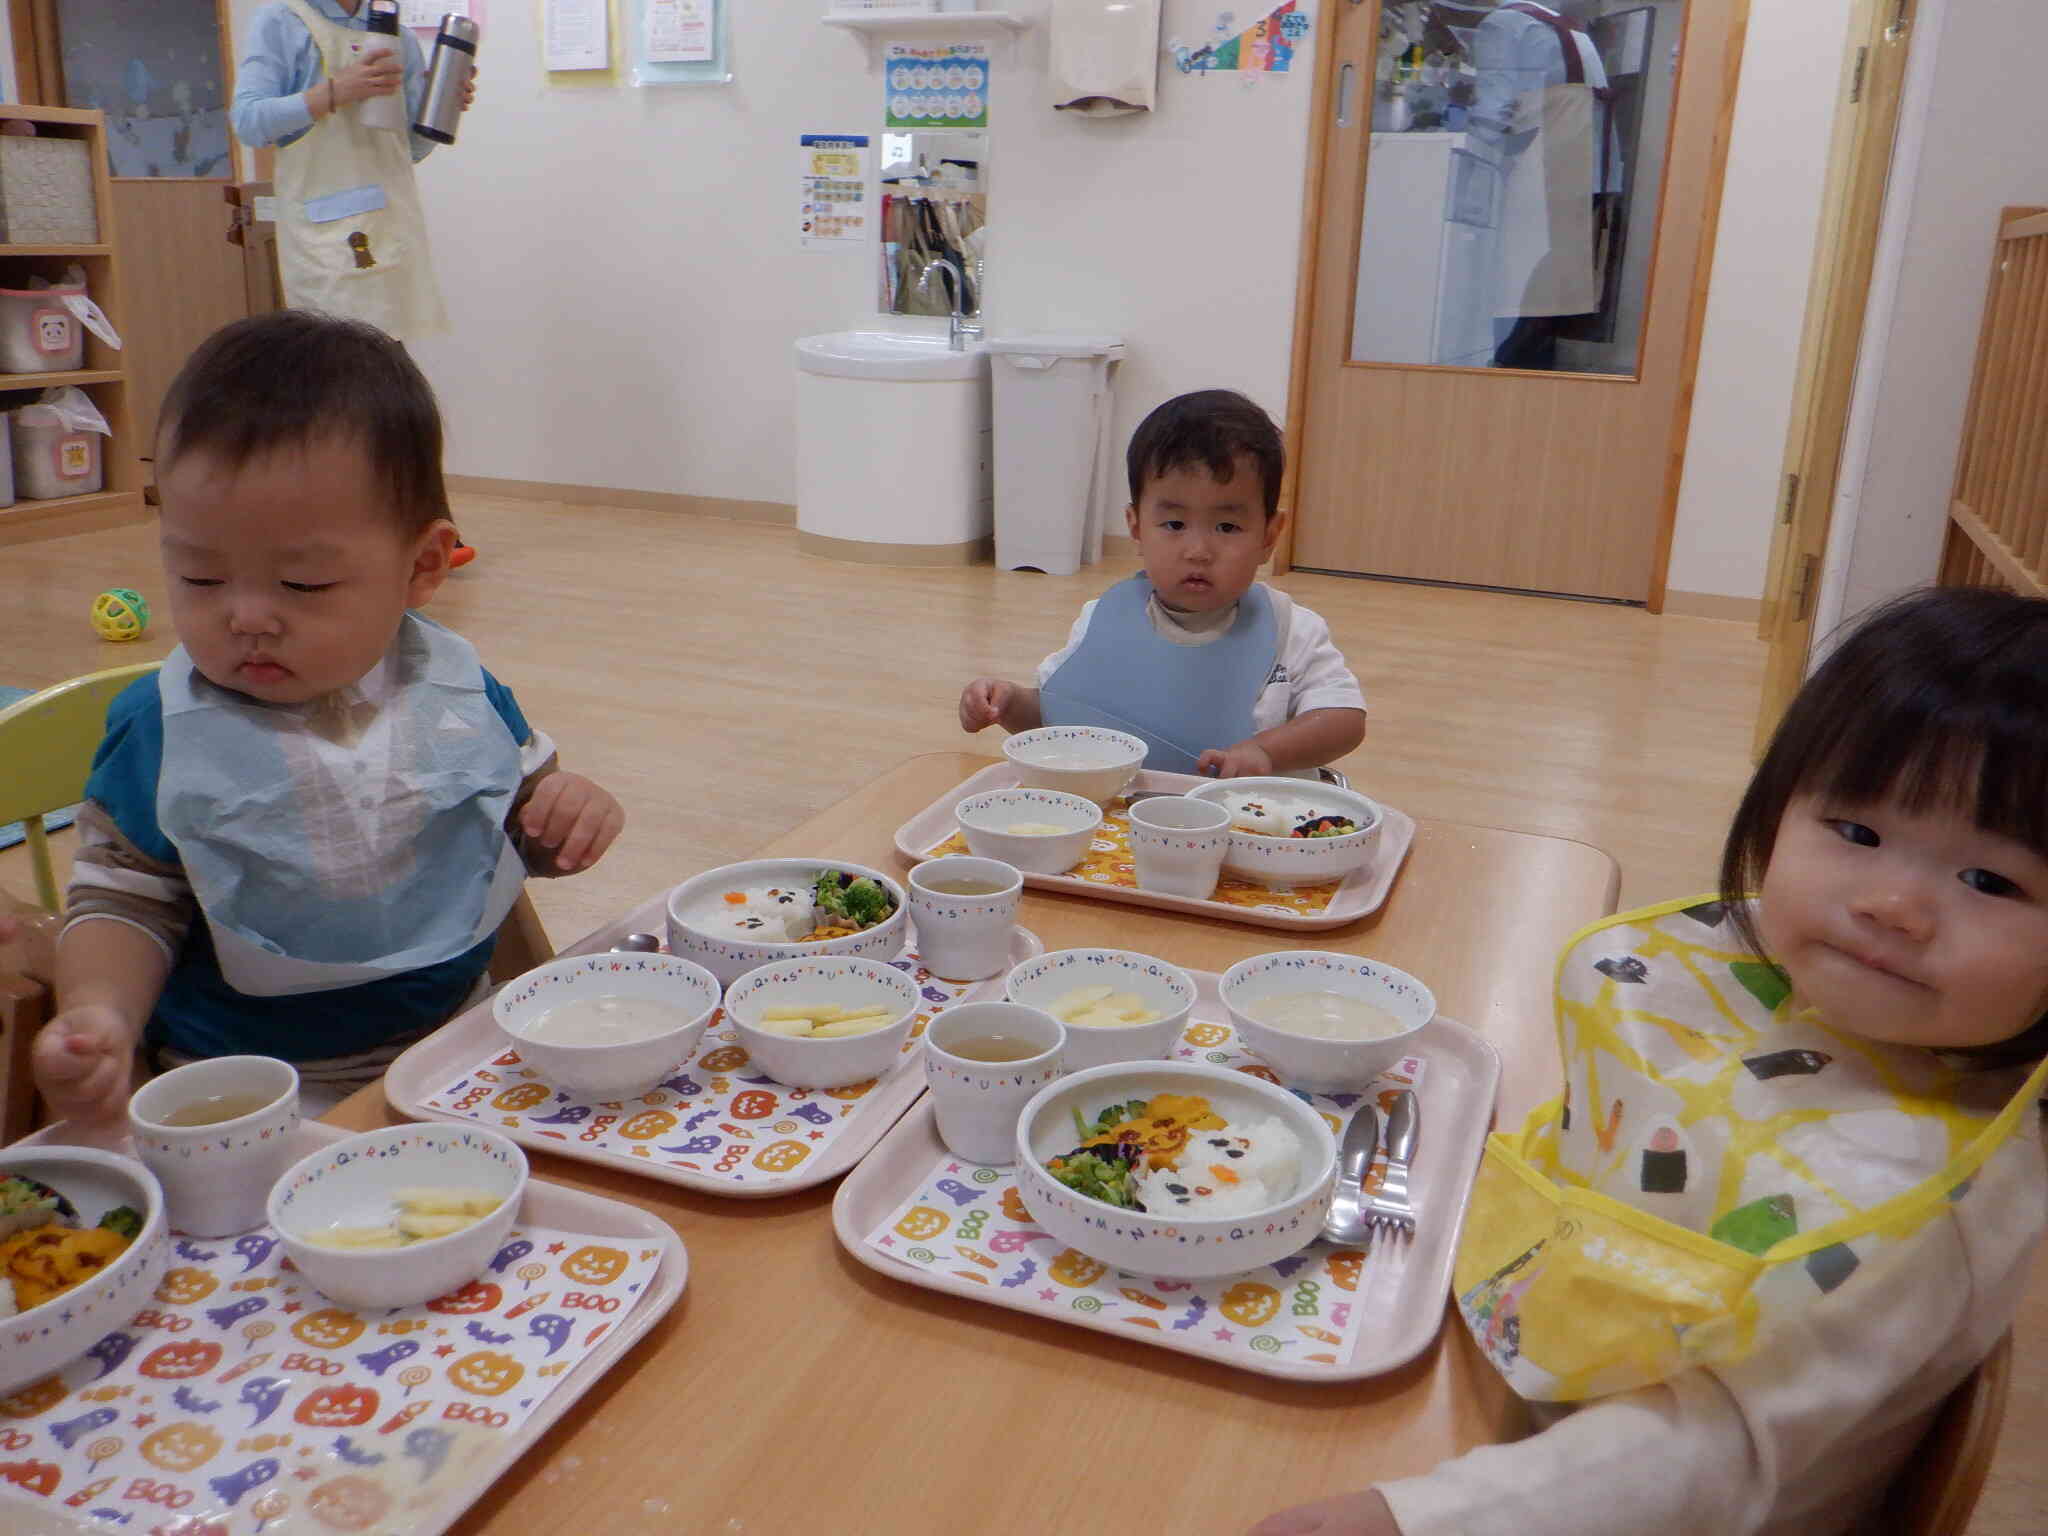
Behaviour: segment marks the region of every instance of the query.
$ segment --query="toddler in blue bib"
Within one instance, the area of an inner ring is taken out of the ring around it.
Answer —
[[[1307,777],[1361,745],[1366,729],[1366,699],[1321,617],[1255,578],[1286,524],[1277,502],[1285,460],[1282,434],[1261,407],[1234,391],[1209,390],[1178,396],[1152,411],[1135,432],[1126,455],[1130,494],[1125,520],[1146,568],[1084,606],[1065,646],[1040,664],[1034,687],[995,677],[976,678],[960,694],[961,728],[973,733],[995,723],[1012,733],[1047,725],[1096,725],[1124,731],[1147,743],[1147,769],[1230,778],[1281,774]]]

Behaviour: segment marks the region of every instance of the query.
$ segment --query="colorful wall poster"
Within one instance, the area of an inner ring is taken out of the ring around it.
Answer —
[[[1298,0],[1288,0],[1256,23],[1221,42],[1192,48],[1177,43],[1170,48],[1176,66],[1182,73],[1243,71],[1276,73],[1289,71],[1297,48],[1310,31],[1310,17],[1299,8]],[[1219,15],[1217,31],[1226,31],[1235,22],[1232,12]]]
[[[885,50],[885,126],[892,128],[967,128],[988,126],[989,53],[986,43],[890,43]]]
[[[863,242],[869,234],[868,199],[870,140],[866,135],[805,134],[800,136],[800,238],[806,248],[826,247],[846,242]]]

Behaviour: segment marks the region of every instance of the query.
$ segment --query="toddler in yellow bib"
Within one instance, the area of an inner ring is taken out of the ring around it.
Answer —
[[[1555,996],[1565,1090],[1517,1131],[1492,1136],[1475,1188],[1452,1284],[1472,1337],[1550,1427],[1527,1441],[1475,1451],[1428,1474],[1269,1517],[1257,1536],[1730,1533],[1814,1536],[1885,1529],[1882,1496],[1944,1397],[2008,1327],[2048,1213],[2038,1102],[2048,1073],[2048,601],[1954,588],[1902,598],[1861,626],[1805,685],[1737,811],[1724,854],[1720,895],[1646,908],[1585,929],[1560,958]]]

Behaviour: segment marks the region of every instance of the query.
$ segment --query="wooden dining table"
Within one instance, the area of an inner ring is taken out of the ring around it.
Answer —
[[[669,1222],[688,1249],[687,1292],[452,1528],[459,1533],[788,1536],[801,1532],[1237,1533],[1284,1505],[1425,1470],[1450,1455],[1520,1433],[1521,1410],[1453,1316],[1420,1358],[1386,1375],[1332,1384],[1282,1380],[898,1282],[865,1267],[834,1241],[831,1185],[766,1200],[725,1199],[540,1152],[532,1176],[628,1202]],[[1305,935],[1028,889],[1018,919],[1050,948],[1113,944],[1207,971],[1277,948],[1313,947],[1372,956],[1425,980],[1444,1013],[1487,1037],[1504,1058],[1498,1117],[1508,1122],[1554,1090],[1557,1072],[1549,993],[1554,955],[1576,928],[1613,910],[1620,880],[1614,859],[1594,847],[1554,837],[1424,819],[1383,908],[1351,926]],[[991,759],[945,752],[911,759],[759,851],[760,856],[836,858],[899,869],[894,830]],[[400,1122],[374,1088],[333,1110],[328,1122],[358,1131]],[[601,948],[628,928],[623,920],[591,937]]]

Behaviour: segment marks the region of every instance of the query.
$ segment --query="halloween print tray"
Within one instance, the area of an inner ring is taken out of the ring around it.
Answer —
[[[1442,1322],[1465,1206],[1494,1108],[1501,1064],[1495,1047],[1461,1025],[1439,1016],[1417,1033],[1412,1055],[1375,1085],[1381,1090],[1414,1082],[1421,1127],[1410,1186],[1418,1217],[1415,1237],[1341,1250],[1319,1240],[1291,1257],[1245,1274],[1200,1281],[1165,1280],[1115,1269],[1063,1245],[1033,1224],[1009,1168],[984,1168],[948,1154],[929,1098],[915,1107],[841,1185],[833,1202],[835,1234],[843,1248],[868,1267],[898,1280],[1216,1360],[1261,1374],[1304,1381],[1351,1381],[1397,1369],[1427,1348]],[[1270,1073],[1230,1030],[1213,973],[1192,972],[1199,996],[1173,1058]],[[1303,1095],[1339,1132],[1362,1095]]]
[[[473,1282],[419,1307],[357,1310],[329,1302],[288,1264],[271,1228],[205,1241],[173,1235],[167,1269],[148,1305],[65,1368],[0,1399],[0,1526],[15,1536],[71,1531],[160,1530],[207,1536],[438,1536],[539,1440],[549,1427],[675,1303],[687,1283],[687,1252],[661,1219],[613,1200],[532,1179],[508,1242]],[[349,1135],[341,1128],[305,1121],[294,1134],[301,1155]],[[73,1139],[61,1124],[29,1138],[38,1144]]]
[[[755,1073],[729,1022],[715,1015],[695,1053],[658,1087],[630,1101],[590,1101],[554,1088],[523,1062],[496,1024],[488,1000],[470,1009],[406,1052],[388,1070],[383,1085],[392,1108],[414,1118],[482,1124],[534,1150],[617,1167],[719,1196],[766,1199],[838,1178],[867,1153],[925,1088],[921,1040],[931,1016],[962,1002],[1001,996],[1007,969],[986,981],[961,983],[930,976],[916,962],[913,932],[910,947],[892,963],[914,973],[924,1002],[896,1067],[871,1083],[826,1090],[793,1089]],[[597,951],[629,931],[662,931],[663,907],[658,899],[566,953]],[[1020,927],[1014,930],[1010,966],[1044,951],[1037,936]]]
[[[1224,919],[1283,931],[1314,932],[1341,927],[1369,916],[1384,904],[1417,833],[1414,819],[1398,809],[1380,804],[1386,821],[1376,858],[1341,881],[1280,891],[1226,874],[1210,899],[1182,897],[1137,888],[1128,843],[1127,801],[1122,796],[1105,806],[1105,821],[1089,853],[1073,871],[1058,875],[1023,874],[1026,886],[1081,895],[1108,901]],[[900,857],[912,864],[939,854],[968,851],[953,812],[968,796],[1019,784],[1016,766],[1001,762],[972,775],[899,827],[893,840]],[[1179,794],[1208,781],[1192,776],[1144,770],[1132,781],[1131,792]]]

